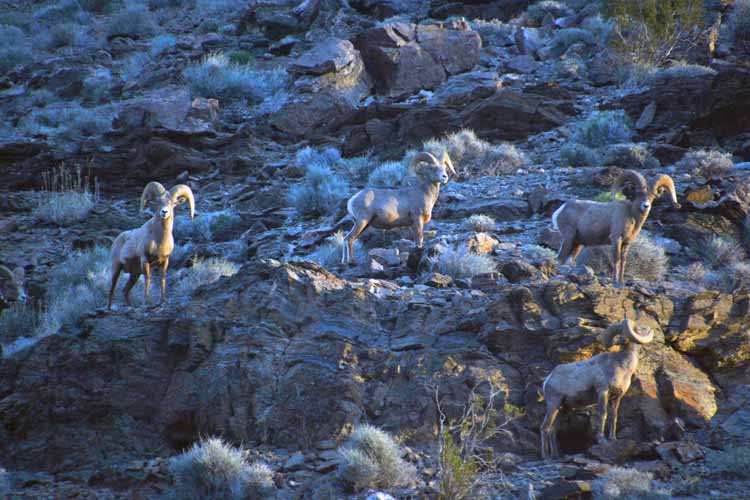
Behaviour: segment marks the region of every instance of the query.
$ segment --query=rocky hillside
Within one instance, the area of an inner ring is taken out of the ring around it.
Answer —
[[[750,117],[750,1],[663,2],[652,18],[639,18],[632,1],[257,0],[59,0],[52,2],[0,2],[0,384],[0,496],[11,498],[245,498],[303,499],[561,498],[750,498]],[[538,432],[545,412],[541,383],[555,366],[603,353],[600,333],[625,317],[654,330],[619,412],[617,440],[597,445],[597,405],[565,409],[557,422],[561,458],[542,460]],[[550,216],[567,200],[623,201],[634,195],[609,190],[625,168],[652,180],[662,173],[673,178],[680,208],[659,197],[630,251],[622,287],[612,282],[610,247],[586,247],[572,268],[554,259],[562,239]],[[196,195],[196,217],[178,206],[164,304],[155,286],[146,305],[142,280],[134,289],[130,308],[118,290],[111,311],[105,306],[111,278],[109,248],[117,235],[148,220],[138,206],[144,185],[155,180],[167,187],[186,183]],[[346,213],[346,200],[363,187],[402,188],[420,182],[411,161],[416,152],[449,153],[457,174],[442,188],[419,250],[410,230],[367,229],[354,245],[356,264],[341,265],[343,237],[335,223]]]

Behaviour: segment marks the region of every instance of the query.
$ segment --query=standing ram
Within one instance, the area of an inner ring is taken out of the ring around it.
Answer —
[[[632,377],[638,368],[640,345],[653,341],[653,332],[650,328],[637,326],[633,320],[625,319],[612,325],[600,335],[600,340],[605,347],[612,347],[617,336],[621,337],[620,343],[626,344],[618,351],[601,353],[587,360],[559,365],[553,369],[543,382],[542,391],[546,406],[546,414],[540,430],[542,457],[557,456],[558,452],[555,434],[555,423],[562,407],[575,407],[589,405],[593,397],[597,400],[600,425],[596,440],[601,443],[605,441],[605,426],[610,398],[613,406],[610,420],[609,439],[615,440],[618,414],[621,400],[630,387]]]
[[[193,193],[187,185],[180,184],[167,191],[159,182],[149,182],[143,191],[140,202],[141,213],[149,204],[154,210],[154,216],[139,228],[123,232],[114,241],[111,249],[112,271],[111,285],[108,300],[108,309],[112,306],[113,295],[120,273],[124,271],[129,274],[129,278],[123,290],[126,305],[130,305],[129,293],[141,274],[144,274],[145,284],[144,300],[148,305],[152,266],[161,266],[161,290],[160,303],[164,302],[166,289],[166,274],[170,256],[174,248],[174,241],[172,232],[174,219],[174,208],[188,201],[190,213],[190,219],[194,219],[195,205]]]
[[[575,260],[584,246],[612,244],[613,280],[616,285],[621,285],[624,280],[624,272],[629,248],[640,232],[650,212],[654,200],[661,195],[664,189],[668,191],[674,208],[680,209],[672,177],[661,174],[650,187],[644,177],[639,173],[632,170],[625,170],[617,179],[612,188],[613,192],[620,191],[626,183],[632,183],[635,189],[634,199],[626,201],[600,202],[585,200],[572,200],[565,203],[555,211],[552,217],[553,226],[561,233],[562,240],[558,255],[559,264],[564,264],[570,258],[571,266],[575,265]]]

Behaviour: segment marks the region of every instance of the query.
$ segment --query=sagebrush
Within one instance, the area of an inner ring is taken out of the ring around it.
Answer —
[[[463,247],[459,249],[447,248],[435,258],[431,260],[433,269],[442,274],[450,276],[456,279],[461,278],[470,278],[478,275],[490,273],[496,271],[496,264],[493,258],[488,255],[481,255],[474,253]]]
[[[525,154],[510,143],[493,144],[477,137],[474,131],[465,129],[458,132],[450,134],[441,139],[431,139],[423,144],[424,151],[431,153],[439,159],[444,151],[448,153],[460,177],[467,177],[489,175],[511,174],[527,165],[528,160]]]
[[[171,459],[170,469],[175,478],[173,489],[170,493],[172,498],[184,500],[259,500],[266,497],[273,488],[273,471],[264,463],[247,464],[247,452],[229,445],[217,438],[207,438],[195,443],[191,449]]]

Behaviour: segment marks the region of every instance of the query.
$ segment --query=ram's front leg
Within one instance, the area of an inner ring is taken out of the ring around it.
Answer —
[[[162,266],[160,287],[161,289],[160,300],[160,304],[163,304],[166,298],[166,278],[167,270],[169,262],[168,256],[164,261]]]
[[[423,220],[421,215],[419,215],[414,217],[413,227],[414,239],[417,248],[423,248],[424,240],[423,232],[424,224]]]
[[[149,262],[144,259],[141,263],[141,269],[144,276],[144,282],[145,286],[144,293],[144,303],[148,306],[149,300],[149,295],[151,283],[151,266]]]

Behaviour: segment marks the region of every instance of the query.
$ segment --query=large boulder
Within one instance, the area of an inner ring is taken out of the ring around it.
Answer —
[[[307,52],[298,57],[291,65],[290,70],[296,77],[294,97],[278,111],[271,116],[269,121],[273,127],[295,138],[314,137],[351,119],[361,101],[370,93],[372,86],[371,79],[366,71],[360,54],[349,41],[331,37],[322,41]]]
[[[363,32],[356,39],[355,44],[362,53],[366,67],[375,80],[376,90],[381,94],[395,98],[402,98],[423,89],[432,90],[441,84],[448,76],[469,70],[478,62],[481,40],[480,35],[464,25],[458,25],[456,29],[447,29],[443,27],[431,25],[424,26],[405,23],[388,23]]]

